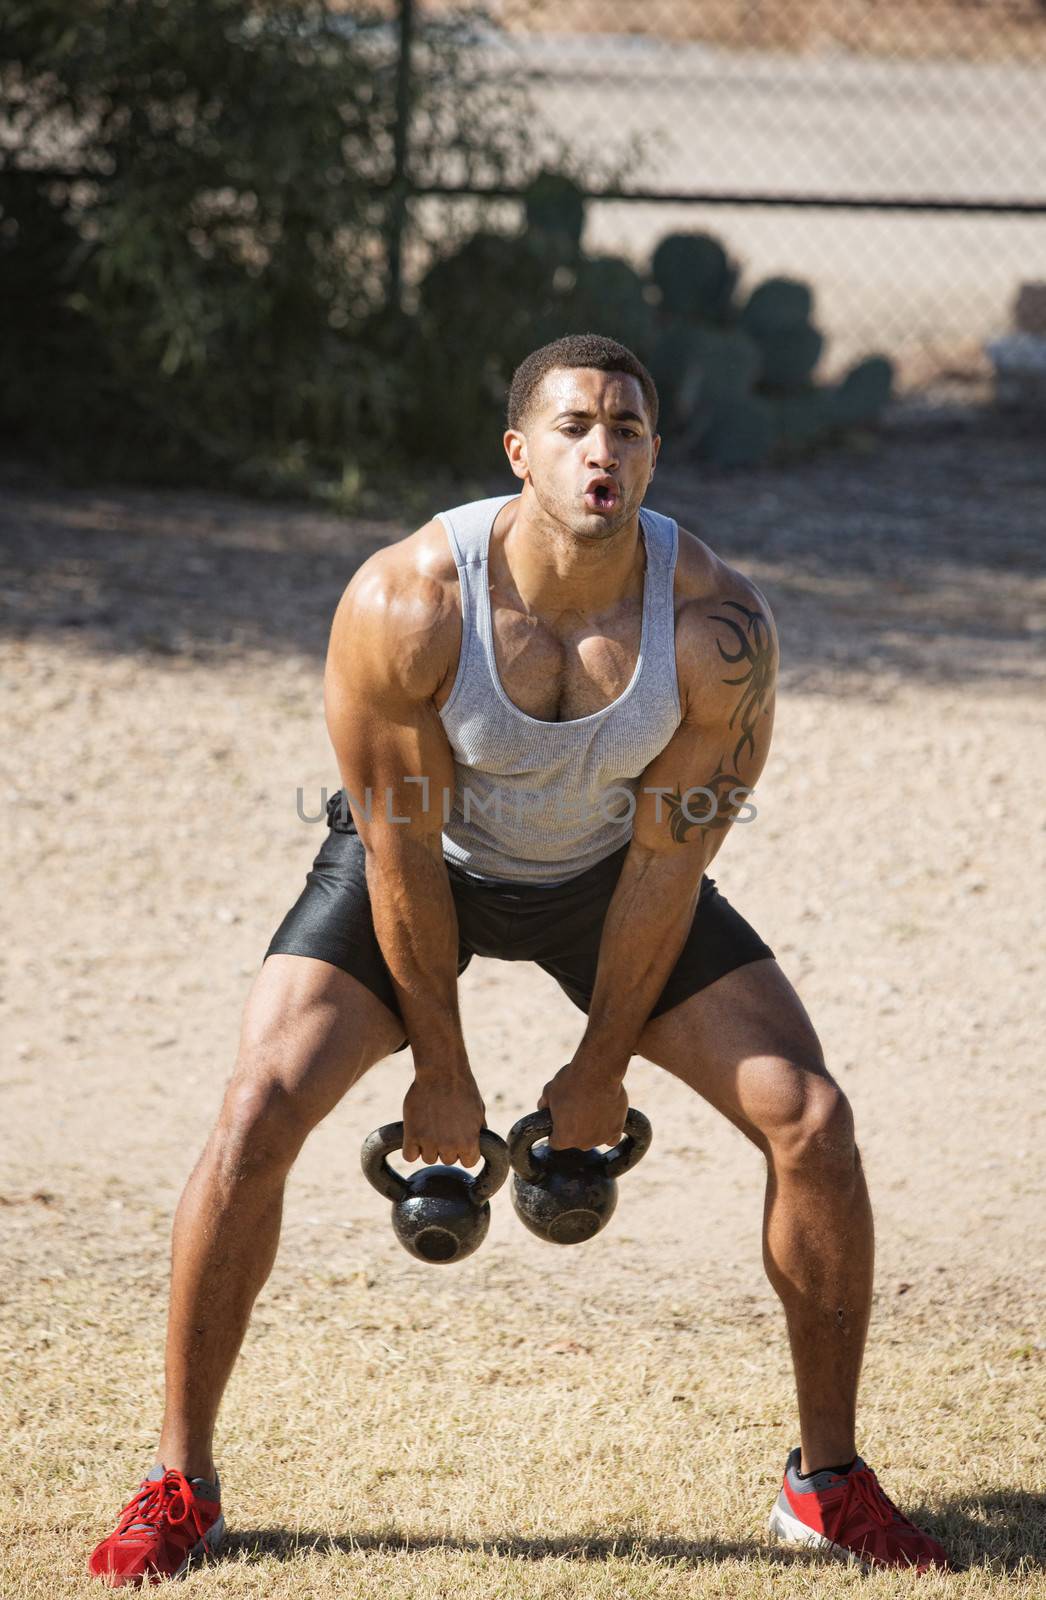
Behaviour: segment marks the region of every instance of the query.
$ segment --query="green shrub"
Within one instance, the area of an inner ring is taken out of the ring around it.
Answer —
[[[394,90],[393,40],[362,7],[334,15],[318,0],[8,0],[0,40],[0,86],[25,164],[41,169],[32,176],[6,173],[0,183],[0,292],[20,313],[9,320],[0,366],[0,422],[20,440],[124,474],[242,475],[278,482],[343,471],[347,456],[381,455],[395,439],[410,373],[388,359],[387,337],[372,339],[384,302]],[[483,87],[461,93],[453,28],[443,28],[425,42],[440,69],[419,75],[413,114],[441,131],[466,163],[476,157],[496,176],[526,136],[503,111],[479,117]]]
[[[531,349],[564,333],[595,329],[619,338],[651,364],[663,398],[663,430],[696,457],[744,466],[873,421],[888,399],[893,373],[881,357],[862,363],[830,390],[813,382],[822,345],[808,285],[770,278],[738,305],[738,268],[718,239],[701,232],[671,234],[657,246],[648,274],[615,257],[583,254],[584,195],[569,173],[547,166],[522,194],[520,232],[481,227],[439,250],[413,283],[405,307],[389,301],[388,247],[406,202],[392,180],[396,94],[395,39],[379,11],[332,12],[319,0],[10,0],[0,20],[0,90],[19,155],[0,172],[0,289],[6,314],[0,358],[0,427],[16,447],[119,476],[234,481],[263,488],[343,483],[371,463],[425,462],[476,475],[500,461],[500,414],[513,368]],[[419,28],[415,54],[411,172],[418,181],[454,173],[465,182],[519,184],[532,156],[524,84],[471,70],[469,13]]]

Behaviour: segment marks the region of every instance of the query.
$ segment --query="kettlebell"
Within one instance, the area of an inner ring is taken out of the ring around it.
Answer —
[[[509,1154],[514,1173],[512,1201],[519,1218],[530,1231],[549,1242],[566,1245],[587,1241],[604,1228],[617,1207],[617,1179],[642,1159],[652,1140],[651,1122],[639,1111],[630,1108],[626,1116],[624,1138],[605,1154],[597,1149],[552,1149],[550,1145],[537,1146],[552,1133],[552,1114],[546,1109],[525,1116],[509,1131]]]
[[[496,1133],[484,1127],[478,1138],[484,1165],[475,1177],[457,1165],[430,1165],[406,1177],[392,1169],[385,1158],[389,1152],[402,1148],[404,1127],[401,1121],[380,1126],[365,1139],[360,1153],[363,1172],[374,1188],[392,1203],[392,1223],[397,1238],[416,1259],[437,1264],[463,1260],[477,1249],[488,1232],[490,1216],[489,1197],[501,1187],[510,1168],[506,1144]]]

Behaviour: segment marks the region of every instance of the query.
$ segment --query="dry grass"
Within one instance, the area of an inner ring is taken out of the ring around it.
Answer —
[[[888,1488],[972,1568],[950,1577],[877,1576],[868,1588],[856,1572],[768,1549],[761,1538],[780,1465],[793,1440],[791,1380],[776,1327],[762,1313],[659,1294],[615,1305],[611,1288],[579,1307],[565,1284],[523,1277],[499,1253],[431,1277],[391,1258],[391,1240],[374,1270],[309,1277],[304,1263],[280,1269],[265,1295],[226,1402],[222,1468],[231,1536],[220,1564],[192,1578],[184,1592],[236,1596],[432,1596],[635,1597],[800,1595],[1041,1596],[1046,1566],[1043,1353],[1019,1326],[972,1317],[882,1316],[865,1377],[864,1428]],[[83,1570],[84,1554],[123,1500],[151,1451],[162,1313],[162,1260],[155,1239],[140,1254],[141,1276],[86,1274],[37,1284],[9,1309],[6,1359],[21,1351],[21,1380],[4,1393],[0,1592],[8,1600],[95,1593]]]

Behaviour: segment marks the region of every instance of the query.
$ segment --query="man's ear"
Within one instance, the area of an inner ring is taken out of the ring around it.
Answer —
[[[661,444],[661,435],[655,435],[652,441],[652,452],[653,456],[648,483],[653,477],[655,472]]]
[[[528,473],[527,448],[525,435],[518,430],[508,429],[503,436],[503,443],[513,472],[520,480],[526,480]]]

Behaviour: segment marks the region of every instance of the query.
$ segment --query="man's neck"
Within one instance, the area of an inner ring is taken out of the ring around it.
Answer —
[[[534,496],[524,494],[520,501],[509,504],[496,520],[490,553],[492,578],[508,591],[514,589],[523,610],[553,622],[564,613],[597,615],[611,610],[622,601],[643,596],[645,553],[638,517],[606,536],[588,537],[576,533],[545,512]]]

